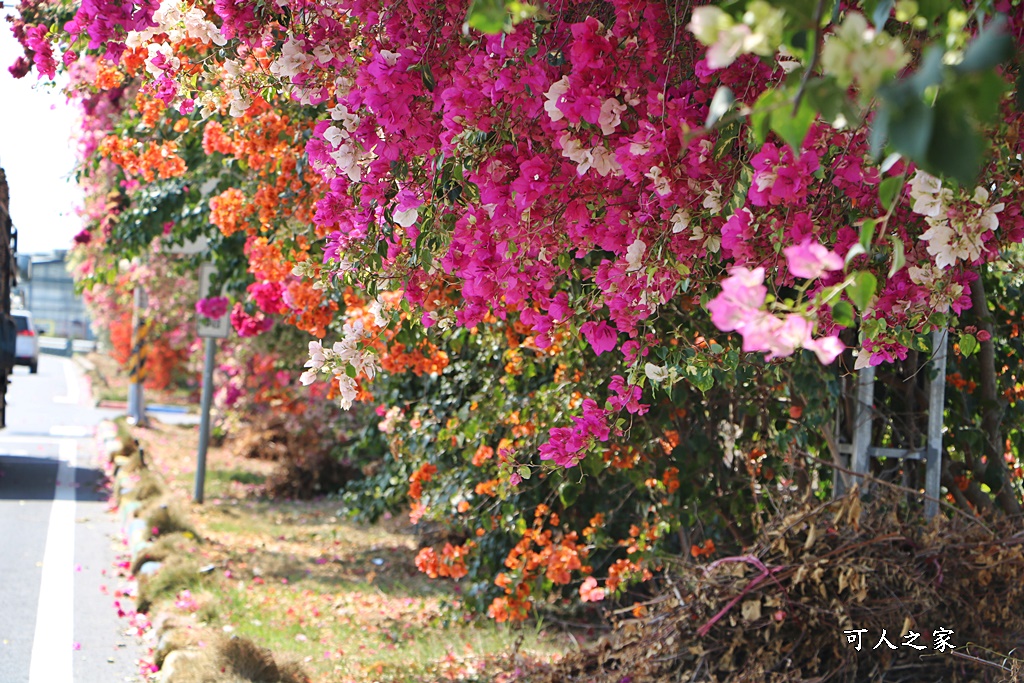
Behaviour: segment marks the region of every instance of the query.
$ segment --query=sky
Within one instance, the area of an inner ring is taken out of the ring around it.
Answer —
[[[18,254],[41,253],[70,247],[73,237],[83,226],[75,210],[83,204],[81,194],[72,178],[75,157],[71,135],[77,116],[75,108],[67,104],[63,95],[48,80],[38,81],[34,71],[21,80],[14,79],[7,70],[22,52],[6,21],[0,20],[0,167],[4,168],[10,189],[10,213],[19,235]],[[0,10],[0,15],[6,16],[11,9]]]

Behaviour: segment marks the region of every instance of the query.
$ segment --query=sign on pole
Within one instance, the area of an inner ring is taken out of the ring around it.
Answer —
[[[229,321],[229,316],[226,311],[223,316],[213,319],[198,314],[198,336],[202,338],[228,338],[230,328]],[[214,264],[208,263],[202,263],[199,270],[199,298],[204,299],[216,295],[211,290],[211,281],[216,272]]]
[[[164,243],[162,246],[163,251],[169,254],[176,255],[192,255],[200,253],[206,250],[209,245],[205,236],[199,236],[197,239],[188,241],[182,244],[178,245]]]

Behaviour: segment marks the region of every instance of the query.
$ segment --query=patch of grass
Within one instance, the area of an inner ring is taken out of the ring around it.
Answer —
[[[190,555],[173,555],[166,557],[159,570],[151,576],[140,576],[138,582],[137,609],[141,612],[149,612],[153,605],[162,599],[173,598],[179,590],[199,588],[203,582],[203,576],[199,572],[199,563]]]
[[[447,622],[437,599],[385,595],[366,585],[338,592],[324,592],[306,582],[285,585],[267,583],[257,588],[245,581],[211,586],[214,603],[220,606],[210,625],[255,641],[275,652],[287,652],[302,660],[317,682],[378,681],[419,683],[436,680],[434,675],[444,662],[470,670],[507,653],[519,642],[522,653],[534,656],[549,656],[564,649],[549,633],[533,628],[514,628],[478,620]]]
[[[267,478],[265,474],[240,468],[234,468],[229,470],[215,469],[209,469],[206,474],[204,491],[209,498],[227,498],[238,496],[257,495],[262,492],[262,488]]]
[[[266,476],[259,473],[247,471],[240,469],[234,469],[230,471],[223,471],[219,470],[208,473],[207,482],[236,482],[249,485],[261,484],[266,480]]]
[[[209,451],[206,504],[190,506],[196,531],[203,537],[202,564],[216,564],[216,570],[201,577],[183,572],[156,591],[154,611],[175,611],[173,596],[186,587],[198,598],[193,617],[213,630],[247,638],[281,658],[301,661],[317,683],[432,683],[439,680],[488,681],[506,680],[518,661],[554,659],[572,646],[568,636],[540,627],[511,627],[484,619],[467,619],[445,607],[458,602],[460,586],[452,582],[431,580],[414,566],[419,540],[404,518],[373,525],[356,524],[339,514],[339,504],[333,500],[295,501],[273,500],[255,495],[253,490],[274,464],[235,456],[226,447],[213,447]],[[190,497],[196,440],[195,433],[159,425],[151,430],[135,430],[152,464],[167,475],[173,494],[184,500]]]
[[[162,562],[174,555],[194,555],[199,551],[195,536],[189,532],[179,532],[159,536],[154,542],[139,553],[132,564],[131,569],[132,574],[137,574],[142,565],[149,561]]]
[[[180,532],[186,532],[194,536],[195,532],[188,515],[182,506],[170,496],[162,496],[147,504],[137,516],[144,519],[148,528],[156,530],[155,533],[162,535]]]

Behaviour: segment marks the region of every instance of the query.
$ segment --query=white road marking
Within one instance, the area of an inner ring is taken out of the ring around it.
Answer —
[[[10,435],[11,436],[2,436],[2,432],[0,432],[0,449],[6,444],[28,444],[51,445],[58,445],[64,441],[64,439],[43,437]]]
[[[52,436],[60,437],[81,438],[93,436],[95,428],[91,427],[64,425],[58,425],[50,428],[48,433]]]
[[[53,402],[58,403],[73,404],[77,405],[80,401],[81,393],[80,381],[74,367],[74,363],[68,359],[62,359],[63,364],[67,390],[67,396],[62,396],[54,397]]]
[[[74,572],[75,503],[74,471],[77,463],[77,441],[69,439],[59,442],[59,466],[43,559],[39,599],[29,674],[29,683],[53,683],[72,680]]]

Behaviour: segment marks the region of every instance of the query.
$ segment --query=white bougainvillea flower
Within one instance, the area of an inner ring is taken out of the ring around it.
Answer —
[[[560,110],[557,105],[561,102],[563,97],[569,88],[569,84],[568,77],[563,77],[551,85],[549,89],[545,94],[545,101],[544,108],[548,115],[551,121],[558,121],[564,118],[564,114]]]
[[[642,267],[642,259],[648,246],[640,239],[636,239],[627,249],[626,255],[627,267],[626,272],[634,272],[639,271]]]
[[[669,369],[666,367],[647,362],[644,367],[646,377],[652,382],[661,383],[667,380],[670,375]]]

